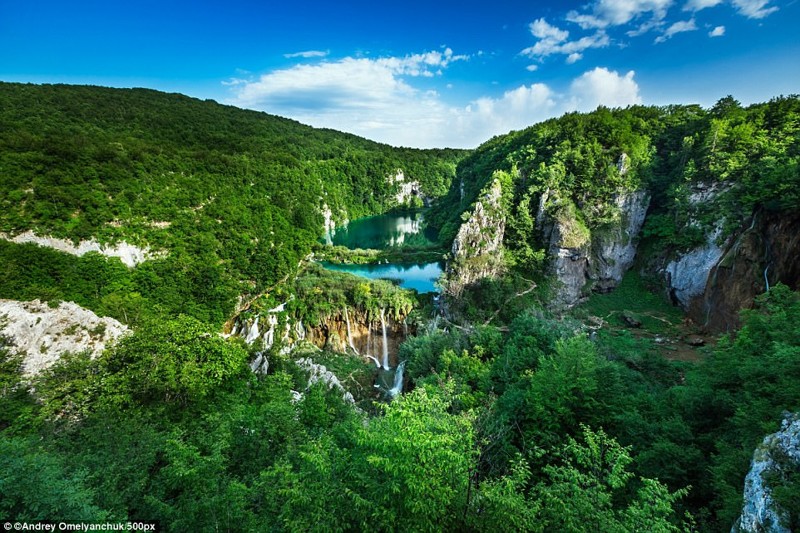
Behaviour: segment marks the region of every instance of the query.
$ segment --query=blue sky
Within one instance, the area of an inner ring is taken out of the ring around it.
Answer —
[[[336,128],[390,144],[420,147],[473,147],[493,136],[572,110],[592,110],[598,105],[697,103],[707,106],[729,93],[746,104],[800,91],[800,0],[591,0],[587,2],[427,1],[384,2],[260,1],[72,1],[0,0],[0,80],[151,87],[287,116],[315,126]]]

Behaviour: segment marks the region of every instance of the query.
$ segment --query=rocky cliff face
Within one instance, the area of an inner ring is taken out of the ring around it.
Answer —
[[[395,200],[396,204],[401,206],[406,205],[411,206],[428,204],[429,200],[423,193],[419,181],[415,180],[407,180],[403,171],[398,169],[394,176],[389,176],[388,181],[396,187]]]
[[[773,497],[771,489],[764,476],[779,475],[788,468],[800,469],[800,414],[795,414],[787,414],[782,423],[781,431],[766,437],[761,445],[755,450],[750,469],[745,480],[743,512],[732,528],[732,533],[759,532],[791,533],[786,523],[788,517],[786,512],[778,507]]]
[[[318,383],[321,383],[330,390],[336,390],[340,392],[344,401],[351,404],[355,403],[353,395],[345,389],[338,377],[330,371],[323,365],[315,363],[311,358],[300,358],[294,362],[303,370],[308,373],[308,382],[307,389]]]
[[[689,313],[692,318],[712,331],[727,331],[739,327],[739,310],[752,306],[754,298],[779,282],[796,290],[800,289],[800,233],[800,212],[789,215],[757,214],[749,226],[732,236],[723,254],[710,273],[702,295],[691,302],[688,308]]]
[[[559,309],[568,308],[578,303],[592,290],[606,292],[616,287],[633,262],[636,253],[638,237],[648,209],[650,197],[646,191],[622,192],[614,197],[614,218],[602,227],[591,231],[580,221],[571,202],[561,199],[549,190],[544,192],[540,198],[536,221],[552,262],[552,272],[557,282],[557,287],[551,303],[552,307]]]
[[[94,313],[71,302],[62,302],[54,308],[38,300],[23,302],[11,300],[0,300],[0,333],[8,338],[12,350],[22,353],[25,375],[34,375],[46,369],[58,360],[61,355],[67,352],[76,353],[88,350],[95,356],[101,353],[107,345],[128,332],[128,328],[116,320],[108,317],[99,317]]]
[[[340,312],[326,318],[318,324],[305,324],[301,321],[294,321],[284,315],[284,306],[280,306],[263,314],[246,318],[240,317],[235,321],[231,334],[241,337],[249,344],[260,341],[264,349],[250,365],[255,372],[265,372],[268,364],[264,352],[279,342],[283,345],[282,349],[288,352],[300,341],[306,341],[319,348],[368,358],[380,366],[395,366],[400,344],[412,333],[414,328],[407,325],[405,316],[395,317],[386,312],[376,317],[367,316],[363,311],[344,308]]]
[[[594,283],[593,290],[603,292],[610,291],[618,285],[625,273],[633,263],[637,249],[637,238],[645,220],[650,198],[646,190],[619,194],[613,199],[618,212],[618,218],[601,231],[593,232],[592,239],[592,254],[589,259],[589,277]],[[626,161],[620,158],[622,166]]]
[[[450,296],[458,297],[466,286],[484,278],[498,275],[503,269],[501,254],[506,220],[501,204],[502,188],[499,180],[495,179],[492,183],[481,195],[468,219],[461,226],[453,243],[451,253],[452,257],[447,268],[445,284],[446,291]]]
[[[796,259],[800,254],[800,213],[781,214],[759,212],[728,236],[723,234],[724,221],[718,221],[715,227],[707,234],[705,243],[693,249],[679,253],[662,270],[671,299],[684,308],[694,321],[712,332],[730,331],[738,327],[739,310],[752,306],[754,298],[779,282],[796,289],[800,288],[800,264]],[[719,185],[696,184],[689,197],[689,205],[695,209],[715,202],[727,190]]]
[[[12,237],[0,232],[0,238],[20,244],[31,243],[50,248],[76,256],[82,256],[90,252],[96,252],[109,257],[117,257],[127,266],[131,268],[146,260],[164,256],[165,252],[154,252],[147,248],[140,248],[125,242],[120,242],[112,246],[104,246],[93,240],[80,241],[77,245],[71,241],[48,236],[38,236],[32,231],[27,231]]]

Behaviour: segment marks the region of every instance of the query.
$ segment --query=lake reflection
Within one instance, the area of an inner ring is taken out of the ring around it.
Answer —
[[[366,249],[384,249],[389,247],[406,246],[426,246],[432,244],[431,240],[426,236],[422,228],[423,214],[418,212],[405,214],[383,215],[359,219],[351,222],[346,226],[336,228],[332,235],[326,235],[325,239],[328,244],[343,246],[353,249],[359,248]]]
[[[353,264],[334,264],[326,262],[321,262],[322,266],[327,269],[349,273],[371,279],[385,279],[399,282],[400,288],[413,289],[421,293],[438,292],[435,283],[443,272],[441,263],[413,264],[397,264],[399,263],[357,265]]]

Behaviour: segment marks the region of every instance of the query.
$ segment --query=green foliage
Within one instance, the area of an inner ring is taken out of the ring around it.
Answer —
[[[689,376],[690,388],[686,391],[687,415],[696,431],[709,432],[714,440],[716,449],[707,451],[714,454],[712,465],[713,482],[719,516],[722,523],[731,523],[740,512],[743,480],[749,466],[753,451],[766,435],[776,432],[784,411],[798,412],[800,408],[800,296],[782,285],[778,285],[757,299],[757,308],[743,312],[743,325],[734,338],[723,339],[707,362]]]
[[[320,324],[324,319],[334,316],[342,315],[345,308],[364,314],[369,321],[379,320],[382,312],[398,320],[408,316],[418,302],[413,292],[400,288],[385,280],[370,280],[349,274],[327,270],[317,264],[311,264],[295,279],[288,289],[294,297],[290,299],[287,309],[295,318],[307,324]]]
[[[395,186],[387,178],[402,168],[408,180],[418,180],[422,193],[433,198],[446,192],[463,151],[394,148],[346,134],[307,127],[290,120],[177,95],[141,89],[111,89],[99,87],[0,83],[0,173],[0,232],[15,234],[27,230],[77,241],[94,237],[102,243],[125,241],[168,253],[165,259],[148,262],[127,274],[121,264],[96,259],[72,260],[34,249],[3,248],[3,263],[35,266],[34,272],[9,268],[13,279],[2,281],[0,296],[18,298],[75,299],[95,310],[112,312],[132,324],[144,314],[188,314],[219,325],[230,316],[237,296],[246,291],[256,294],[292,273],[318,240],[324,226],[321,211],[325,202],[339,221],[385,212],[395,205]]]
[[[156,402],[185,404],[202,400],[234,377],[240,376],[247,371],[247,354],[245,350],[213,332],[209,327],[187,316],[180,316],[174,320],[144,325],[133,335],[125,337],[103,356],[101,364],[107,376],[103,384],[110,401],[124,405],[135,399],[143,403]]]
[[[560,463],[548,465],[543,469],[548,478],[535,488],[542,501],[543,530],[564,531],[593,531],[616,532],[641,531],[665,532],[685,530],[680,521],[675,520],[673,508],[676,501],[688,493],[685,488],[672,493],[662,484],[655,480],[641,478],[634,497],[623,506],[614,502],[627,487],[632,484],[633,473],[627,470],[631,462],[630,449],[621,446],[601,430],[595,432],[582,425],[582,443],[570,438],[559,454],[561,458]]]
[[[110,518],[106,512],[94,505],[95,492],[87,486],[82,476],[70,473],[59,457],[40,450],[33,439],[10,438],[0,434],[0,469],[4,473],[0,479],[0,520],[25,522],[42,521],[51,521],[57,516],[59,520],[72,521],[103,522]]]
[[[22,356],[12,353],[8,345],[8,340],[0,334],[0,432],[11,426],[17,431],[24,429],[34,408],[34,398],[30,395],[29,386],[23,381],[23,360]],[[0,316],[0,326],[3,326],[4,319]]]

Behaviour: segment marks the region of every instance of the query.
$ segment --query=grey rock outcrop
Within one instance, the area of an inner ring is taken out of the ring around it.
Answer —
[[[128,328],[113,318],[98,316],[91,311],[83,308],[72,302],[61,302],[56,308],[37,300],[25,302],[10,300],[0,300],[0,333],[10,339],[11,349],[23,354],[23,370],[26,375],[31,376],[39,373],[52,365],[66,352],[77,353],[89,350],[93,356],[99,355],[109,344],[128,332]]]
[[[77,245],[70,241],[49,236],[39,236],[30,230],[12,237],[0,232],[0,238],[20,244],[31,243],[50,248],[76,256],[82,256],[90,252],[96,252],[109,257],[118,257],[127,267],[134,267],[138,264],[149,259],[163,256],[164,252],[154,252],[147,248],[141,248],[122,241],[113,245],[102,245],[93,239],[80,241]]]
[[[496,178],[481,195],[468,219],[461,225],[452,246],[451,253],[452,258],[448,265],[445,283],[446,292],[451,296],[458,297],[465,287],[481,279],[498,275],[503,270],[502,253],[502,244],[505,231],[506,217],[501,204],[502,188],[500,181]]]
[[[785,511],[779,508],[774,500],[772,491],[763,476],[773,474],[779,475],[786,468],[788,463],[795,468],[800,467],[800,414],[786,414],[780,431],[766,437],[760,446],[755,450],[751,466],[745,480],[743,509],[739,518],[732,528],[732,533],[748,532],[791,533],[786,523],[788,517]]]
[[[571,201],[562,199],[547,189],[540,198],[536,221],[551,260],[551,271],[557,282],[557,288],[550,303],[551,307],[558,309],[568,308],[578,303],[592,291],[607,292],[616,287],[632,264],[636,254],[639,233],[644,222],[650,199],[647,191],[621,192],[613,198],[614,218],[601,227],[590,230],[579,220],[574,206]]]
[[[665,269],[666,281],[672,298],[678,302],[685,310],[689,307],[693,299],[699,297],[704,293],[710,272],[723,256],[724,248],[717,243],[722,233],[722,229],[718,226],[706,236],[706,242],[702,245],[684,253],[668,263]]]
[[[300,358],[294,362],[303,370],[307,372],[309,376],[308,381],[308,388],[318,383],[324,384],[329,390],[336,389],[341,391],[343,400],[353,405],[355,401],[351,393],[346,390],[337,376],[330,371],[323,365],[315,363],[309,358]]]
[[[616,287],[633,262],[637,251],[637,238],[644,223],[650,200],[649,194],[645,191],[637,191],[619,194],[615,197],[614,202],[619,214],[619,219],[610,224],[606,230],[592,233],[592,254],[590,258],[590,278],[595,282],[594,289],[602,292],[610,290]]]

